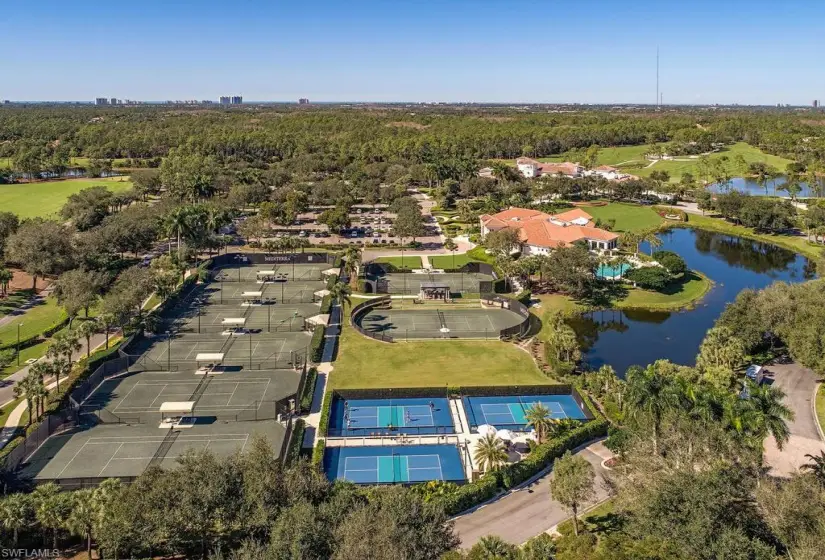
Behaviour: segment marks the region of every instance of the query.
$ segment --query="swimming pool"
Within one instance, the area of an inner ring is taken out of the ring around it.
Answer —
[[[604,264],[600,265],[596,273],[599,278],[608,279],[614,279],[622,276],[633,267],[627,263],[623,263],[617,266]]]

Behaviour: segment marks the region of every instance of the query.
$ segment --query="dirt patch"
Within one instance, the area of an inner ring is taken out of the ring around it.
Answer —
[[[29,274],[19,269],[12,268],[13,278],[9,285],[9,291],[12,292],[19,290],[26,290],[31,289],[33,280]],[[52,280],[48,279],[38,278],[37,285],[38,291],[44,290],[52,284]]]
[[[495,116],[483,116],[478,119],[493,122],[507,122],[515,120],[515,117]]]
[[[391,122],[385,125],[389,127],[406,128],[412,128],[418,130],[424,130],[430,126],[410,121],[394,121],[396,122]]]
[[[608,205],[608,202],[604,201],[588,201],[584,202],[573,202],[572,205],[576,207],[602,207]]]
[[[819,119],[820,120],[808,119],[804,119],[799,122],[810,125],[815,126],[825,126],[825,120]]]

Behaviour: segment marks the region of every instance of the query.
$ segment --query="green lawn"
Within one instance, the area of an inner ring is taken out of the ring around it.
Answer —
[[[43,303],[35,306],[28,310],[24,314],[1,326],[0,327],[0,346],[15,342],[17,338],[17,329],[18,324],[22,325],[20,328],[20,334],[21,340],[41,333],[64,318],[66,315],[62,308],[57,305],[57,301],[55,297],[47,297]]]
[[[376,262],[389,263],[400,269],[402,268],[409,269],[421,269],[423,266],[421,258],[417,256],[387,256],[385,257],[380,257],[374,261]]]
[[[587,511],[587,513],[580,517],[579,524],[579,531],[584,530],[597,536],[606,536],[610,533],[618,530],[619,517],[615,513],[615,504],[612,498],[607,500]],[[572,519],[570,519],[559,524],[557,528],[558,532],[564,535],[572,534],[574,529]]]
[[[364,388],[421,387],[532,384],[553,383],[540,372],[529,354],[517,348],[513,344],[497,341],[442,341],[398,343],[391,344],[374,341],[365,337],[348,325],[343,328],[338,355],[331,378],[331,386],[335,388]]]
[[[582,210],[604,222],[611,219],[615,220],[615,224],[614,231],[618,233],[628,231],[638,231],[647,230],[659,226],[663,220],[652,207],[621,203],[610,203],[606,206],[582,207]]]
[[[447,269],[460,268],[470,262],[482,262],[472,256],[468,253],[458,253],[454,255],[443,255],[433,256],[429,258],[431,265],[437,269]]]
[[[28,301],[32,294],[31,290],[17,290],[17,291],[10,293],[7,297],[0,299],[0,318],[14,311],[23,305]]]
[[[631,146],[623,146],[602,148],[599,152],[597,165],[614,165],[630,161],[640,161],[644,160],[644,155],[648,150],[648,145],[635,145]],[[546,158],[539,158],[538,161],[545,162],[562,162],[567,160],[564,156],[560,155]]]
[[[825,385],[820,385],[816,395],[816,399],[815,403],[816,407],[816,412],[818,419],[820,427],[825,431]]]
[[[0,185],[0,208],[16,213],[22,218],[51,216],[57,213],[70,195],[78,192],[83,189],[95,186],[103,186],[114,192],[124,191],[131,188],[132,184],[126,176],[115,178],[89,179],[74,179],[5,185]]]
[[[9,366],[2,370],[0,370],[0,378],[4,378],[14,373],[26,365],[25,362],[30,359],[37,359],[45,355],[51,343],[48,339],[20,351],[20,366],[17,365],[17,360],[15,359]]]
[[[704,296],[712,287],[712,282],[706,277],[700,273],[689,271],[679,282],[675,282],[664,291],[660,292],[633,288],[629,289],[626,297],[612,304],[617,308],[637,308],[662,310],[667,309],[681,309],[693,305]]]

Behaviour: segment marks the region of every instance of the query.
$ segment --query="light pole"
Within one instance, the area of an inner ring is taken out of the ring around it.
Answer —
[[[171,371],[171,333],[168,329],[166,332],[167,338],[167,371]]]
[[[17,362],[17,366],[21,365],[20,364],[20,329],[22,325],[22,323],[18,323],[17,328],[17,343],[16,348]]]

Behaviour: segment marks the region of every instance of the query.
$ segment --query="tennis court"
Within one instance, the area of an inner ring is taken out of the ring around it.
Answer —
[[[342,479],[358,484],[420,483],[435,480],[461,482],[466,480],[459,449],[453,445],[414,445],[401,447],[327,447],[324,457],[324,470],[330,480]]]
[[[320,281],[323,276],[322,272],[330,268],[328,263],[299,264],[281,263],[279,264],[263,264],[223,267],[214,271],[213,278],[215,282],[250,282],[254,283],[265,282]]]
[[[450,309],[446,303],[444,308],[434,308],[429,306],[425,309],[373,309],[360,318],[360,325],[363,330],[372,333],[389,335],[395,339],[436,338],[498,338],[501,330],[521,324],[525,320],[517,313],[508,309],[482,308],[468,308]]]
[[[448,400],[444,398],[355,399],[346,400],[336,395],[331,406],[328,436],[360,436],[398,434],[454,434],[455,429]]]
[[[240,306],[244,301],[253,301],[251,295],[260,292],[259,298],[262,303],[275,305],[301,303],[310,303],[321,299],[314,293],[326,288],[326,282],[320,281],[298,281],[260,284],[253,282],[243,282],[219,283],[213,282],[204,290],[201,298],[204,302],[212,304],[235,304]]]
[[[250,372],[228,367],[228,371],[215,375],[195,375],[194,371],[183,373],[163,373],[147,372],[135,373],[105,380],[82,405],[82,412],[96,416],[103,423],[119,422],[144,423],[160,422],[159,407],[164,402],[195,401],[194,414],[199,417],[208,416],[226,419],[255,420],[277,418],[276,402],[294,395],[300,383],[301,373],[293,370],[254,371]]]
[[[37,480],[48,479],[127,477],[138,476],[151,464],[167,468],[175,467],[177,457],[189,450],[205,449],[221,456],[227,456],[239,450],[243,450],[256,435],[265,436],[275,449],[280,449],[285,436],[285,428],[276,421],[255,422],[215,422],[211,424],[196,424],[190,428],[170,431],[147,425],[111,425],[81,426],[49,438],[32,456],[23,468],[23,474]]]
[[[306,303],[275,305],[262,305],[244,306],[239,303],[233,304],[212,304],[189,310],[180,314],[168,324],[172,330],[199,333],[220,333],[226,331],[227,321],[234,319],[244,319],[243,326],[247,329],[256,332],[289,332],[300,331],[305,328],[304,319],[319,314],[320,303]]]
[[[168,371],[183,371],[188,368],[194,371],[198,365],[196,358],[199,353],[224,353],[224,364],[238,365],[257,364],[259,367],[269,365],[269,369],[278,369],[278,364],[298,354],[303,355],[311,337],[310,333],[302,332],[256,333],[248,333],[241,336],[203,335],[194,334],[159,336],[136,347],[142,351],[148,361],[159,367],[166,367]]]
[[[480,425],[488,424],[500,429],[504,428],[516,431],[523,431],[527,429],[526,412],[536,403],[540,403],[549,409],[551,419],[562,419],[569,418],[584,421],[587,417],[572,395],[516,395],[512,396],[481,396],[463,397],[462,401],[472,430]]]
[[[389,273],[382,277],[386,281],[387,293],[408,294],[416,294],[420,292],[421,283],[435,282],[447,284],[452,293],[471,293],[492,292],[493,276],[481,273],[461,273],[452,272],[448,273]]]

